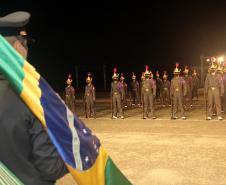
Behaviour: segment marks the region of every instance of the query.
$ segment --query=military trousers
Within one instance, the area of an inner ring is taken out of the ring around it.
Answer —
[[[122,106],[121,95],[119,94],[113,94],[112,99],[113,116],[117,116],[119,112],[120,116],[123,116]]]
[[[217,109],[216,110],[217,116],[221,116],[221,99],[220,95],[219,88],[218,88],[212,87],[214,88],[210,88],[208,91],[208,116],[210,116],[211,117],[214,111],[213,108]]]
[[[192,105],[192,92],[190,86],[187,87],[187,92],[186,97],[185,95],[183,99],[184,101],[184,105],[187,109],[188,108]]]
[[[167,87],[166,89],[164,88],[161,93],[161,101],[163,105],[171,104],[170,103],[170,95],[169,90]]]
[[[148,116],[149,110],[152,117],[153,115],[154,117],[154,97],[152,93],[144,93],[143,96],[143,100],[144,112],[144,116],[147,117],[148,117]]]
[[[179,111],[180,111],[181,115],[181,116],[185,116],[184,113],[183,101],[183,97],[182,92],[178,91],[175,91],[173,94],[173,116],[174,118]]]
[[[138,91],[134,89],[134,91],[133,89],[131,93],[132,97],[132,104],[140,104],[140,99]]]
[[[73,97],[66,96],[65,103],[72,112],[75,113],[75,102]]]
[[[192,89],[192,98],[196,97],[197,99],[198,97],[198,86],[194,86]]]
[[[85,107],[86,105],[85,110],[86,108],[85,112],[86,110],[86,114],[89,118],[91,115],[95,116],[94,103],[93,97],[91,96],[86,96],[85,99]]]

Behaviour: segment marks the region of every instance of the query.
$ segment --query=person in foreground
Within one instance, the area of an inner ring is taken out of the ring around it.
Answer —
[[[56,149],[50,140],[46,130],[42,126],[38,119],[33,114],[9,85],[8,81],[0,74],[0,143],[0,162],[4,164],[21,182],[27,185],[51,185],[55,184],[56,180],[65,175],[68,171],[63,161],[59,155]],[[20,47],[15,47],[15,43],[21,40],[17,40],[20,28],[25,26],[30,18],[30,14],[26,12],[15,12],[0,19],[0,27],[8,28],[7,37],[5,37],[14,48],[20,53],[21,49],[27,49],[26,45],[16,45]],[[20,55],[26,58],[26,55]]]

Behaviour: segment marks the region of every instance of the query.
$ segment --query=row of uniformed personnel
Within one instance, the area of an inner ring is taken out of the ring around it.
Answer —
[[[146,119],[150,117],[154,119],[156,118],[154,110],[154,103],[156,99],[159,99],[163,107],[173,105],[172,109],[172,113],[171,117],[175,119],[179,118],[178,114],[180,111],[182,119],[186,119],[184,112],[184,108],[192,106],[192,97],[198,98],[198,94],[199,80],[195,69],[192,76],[187,75],[189,72],[188,67],[185,67],[184,76],[180,77],[181,70],[178,68],[179,64],[176,64],[176,67],[174,71],[174,76],[170,82],[166,71],[164,71],[163,80],[162,80],[157,70],[156,75],[156,79],[153,79],[153,73],[148,70],[148,66],[146,66],[146,70],[142,73],[141,80],[141,84],[137,81],[135,73],[132,73],[131,81],[130,86],[130,95],[132,106],[137,104],[139,108],[142,104],[143,110],[143,118]],[[127,98],[128,94],[127,85],[124,80],[125,78],[122,72],[120,79],[116,68],[114,68],[113,71],[110,96],[111,100],[111,104],[112,118],[115,119],[119,117],[124,118],[123,109],[127,107]],[[86,117],[96,116],[94,105],[95,97],[95,88],[92,82],[92,78],[90,72],[86,80],[87,82],[84,95]],[[71,105],[74,100],[74,90],[71,84],[71,75],[67,81],[68,85],[66,88],[66,102],[73,112],[75,112],[73,107]]]

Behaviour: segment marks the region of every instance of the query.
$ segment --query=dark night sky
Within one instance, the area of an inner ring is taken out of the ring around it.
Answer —
[[[170,74],[174,67],[175,62],[180,62],[183,67],[186,63],[191,66],[195,65],[199,65],[199,56],[202,52],[206,55],[214,55],[226,52],[226,4],[215,1],[189,2],[181,1],[180,3],[164,2],[154,2],[145,5],[137,2],[130,2],[130,4],[114,3],[108,1],[100,3],[86,1],[79,4],[75,2],[75,6],[70,3],[54,3],[55,6],[38,3],[0,3],[1,7],[0,16],[18,10],[22,10],[29,11],[32,15],[28,28],[31,37],[36,38],[36,43],[30,46],[30,53],[29,60],[37,69],[57,91],[62,91],[65,85],[66,75],[70,72],[74,75],[75,71],[74,66],[79,64],[80,68],[80,85],[83,85],[86,72],[93,69],[96,80],[97,87],[101,88],[103,83],[97,83],[103,80],[101,74],[102,64],[107,64],[108,74],[108,79],[111,80],[112,70],[112,66],[117,66],[119,70],[127,74],[133,71],[141,73],[144,69],[144,64],[149,64],[152,70],[160,69],[160,71],[167,69]]]

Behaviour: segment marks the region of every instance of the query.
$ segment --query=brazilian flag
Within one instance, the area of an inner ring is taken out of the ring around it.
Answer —
[[[129,181],[117,167],[107,153],[99,140],[85,124],[75,115],[70,111],[63,101],[58,95],[41,76],[32,65],[27,62],[23,57],[18,54],[12,46],[0,35],[0,71],[7,79],[11,85],[28,107],[40,121],[42,125],[46,128],[47,132],[58,151],[76,182],[80,185],[132,185]]]

